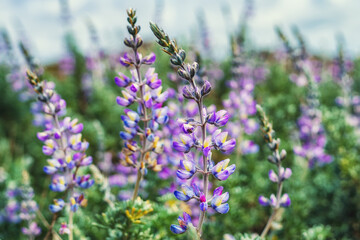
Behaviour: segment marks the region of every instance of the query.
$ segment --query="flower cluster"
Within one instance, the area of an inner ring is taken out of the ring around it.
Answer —
[[[354,81],[349,73],[352,69],[353,62],[348,59],[345,59],[342,47],[340,44],[338,52],[338,56],[334,60],[332,66],[332,75],[335,81],[337,81],[342,89],[343,94],[335,99],[337,105],[347,110],[346,121],[347,119],[348,124],[354,127],[357,135],[360,136],[360,96],[354,93]]]
[[[264,238],[271,226],[273,219],[280,207],[287,207],[291,205],[291,201],[287,193],[282,194],[283,182],[291,176],[292,172],[290,168],[286,168],[282,167],[282,162],[286,157],[287,154],[285,150],[279,150],[280,140],[279,138],[275,138],[275,132],[265,113],[261,107],[257,104],[257,113],[259,120],[261,124],[263,134],[269,148],[273,152],[268,157],[269,162],[277,166],[277,171],[271,170],[269,172],[269,180],[277,184],[277,190],[276,194],[272,194],[269,199],[261,195],[259,198],[260,205],[265,206],[270,206],[273,210],[272,216],[270,217],[266,226],[261,235],[262,238]]]
[[[50,157],[47,161],[48,165],[44,167],[44,172],[52,176],[52,181],[49,187],[51,191],[58,192],[67,192],[69,196],[67,200],[61,198],[53,200],[55,202],[48,207],[54,213],[60,212],[64,208],[67,203],[70,207],[71,212],[76,212],[79,206],[86,206],[87,202],[81,190],[89,188],[94,184],[94,180],[90,178],[90,174],[79,176],[79,168],[92,164],[92,156],[87,156],[85,152],[89,146],[88,142],[82,140],[82,136],[83,124],[78,122],[78,119],[71,119],[70,117],[60,118],[60,113],[64,112],[66,107],[66,103],[53,89],[49,88],[32,72],[28,70],[27,75],[28,79],[33,88],[38,95],[38,99],[42,106],[42,110],[45,115],[51,116],[52,120],[46,123],[44,131],[38,133],[36,137],[44,143],[42,150],[45,155]]]
[[[36,215],[37,210],[38,212],[38,206],[34,199],[34,192],[32,188],[27,184],[18,187],[10,183],[10,185],[6,192],[6,197],[7,201],[6,205],[3,210],[0,211],[0,223],[4,221],[14,223],[26,222],[28,227],[24,227],[21,229],[23,234],[28,236],[29,238],[33,238],[41,233],[41,229],[40,228],[35,221]],[[27,172],[23,171],[24,180],[29,181]]]
[[[178,121],[182,132],[179,136],[179,140],[173,142],[173,148],[178,151],[184,153],[184,158],[180,162],[180,167],[177,173],[178,178],[183,180],[192,178],[197,172],[202,174],[203,180],[203,191],[195,182],[190,186],[185,184],[181,185],[181,191],[175,191],[174,194],[176,198],[182,201],[187,201],[194,199],[199,202],[199,206],[201,211],[199,223],[196,229],[198,236],[201,236],[202,231],[202,227],[207,209],[211,207],[216,211],[220,213],[227,213],[229,209],[228,201],[229,197],[229,193],[223,193],[223,187],[216,188],[212,197],[208,196],[209,178],[211,174],[220,181],[225,180],[235,171],[235,164],[228,166],[230,159],[220,161],[215,165],[212,159],[212,150],[217,150],[225,154],[231,153],[235,147],[236,143],[235,139],[227,140],[228,132],[222,132],[219,128],[225,126],[229,119],[229,115],[226,110],[214,111],[209,111],[203,104],[204,97],[208,95],[211,91],[211,85],[209,81],[196,81],[196,75],[199,69],[198,63],[188,64],[184,63],[186,56],[185,51],[178,48],[175,41],[170,39],[166,33],[155,24],[150,23],[150,27],[156,37],[157,37],[159,45],[163,47],[162,50],[171,56],[170,62],[178,68],[177,72],[179,76],[189,83],[182,90],[183,98],[195,101],[198,111],[198,118],[193,118],[179,119]],[[184,212],[184,218],[178,218],[180,226],[172,225],[171,229],[175,234],[183,233],[187,230],[187,226],[192,219]],[[187,154],[193,149],[197,150],[203,156],[199,159],[193,158],[189,158]],[[217,129],[209,136],[207,136],[207,124],[212,125]]]
[[[28,227],[24,227],[21,229],[23,234],[28,236],[30,239],[35,237],[36,236],[40,235],[41,231],[41,229],[37,224],[35,221],[36,215],[36,211],[38,211],[38,207],[37,203],[33,200],[34,196],[34,194],[33,189],[29,186],[25,185],[23,188],[21,193],[23,200],[21,201],[20,218],[28,223]]]
[[[136,111],[127,108],[123,110],[125,114],[121,116],[124,126],[124,131],[120,131],[120,136],[124,141],[124,146],[121,152],[120,157],[121,162],[126,166],[130,166],[137,169],[137,179],[133,196],[133,200],[136,199],[141,178],[145,175],[148,168],[159,172],[163,167],[157,162],[157,155],[162,153],[163,145],[159,136],[159,126],[168,122],[168,107],[163,107],[163,103],[167,98],[167,92],[162,92],[162,82],[159,78],[154,68],[148,68],[143,79],[140,71],[141,65],[152,65],[157,57],[152,53],[144,57],[137,51],[143,42],[139,34],[140,26],[135,25],[137,20],[135,10],[129,9],[127,12],[129,25],[127,30],[131,36],[124,39],[124,44],[133,50],[134,56],[126,53],[120,58],[120,63],[126,67],[132,67],[131,71],[131,78],[122,73],[115,77],[115,83],[122,88],[122,97],[117,97],[116,101],[121,106],[128,107],[137,101],[138,107]]]
[[[244,138],[245,133],[249,135],[257,131],[258,125],[254,118],[249,118],[256,114],[256,102],[254,99],[254,94],[255,82],[260,81],[265,78],[266,71],[261,67],[255,67],[247,61],[245,61],[245,53],[240,44],[234,41],[233,44],[233,61],[232,72],[234,79],[228,82],[229,89],[232,89],[229,95],[229,98],[223,101],[223,105],[227,109],[232,120],[227,124],[227,129],[232,137],[236,137],[240,139]],[[239,152],[246,154],[254,153],[258,151],[258,146],[252,141],[243,139],[239,145]]]
[[[306,104],[302,106],[302,114],[298,121],[299,130],[300,134],[301,146],[296,146],[294,149],[294,153],[308,160],[309,167],[313,167],[316,165],[323,165],[332,162],[332,157],[325,153],[326,138],[325,131],[322,125],[322,115],[319,109],[318,91],[314,82],[310,80],[309,84],[307,100]]]
[[[333,78],[336,82],[342,82],[345,75],[347,75],[347,73],[352,71],[354,67],[354,64],[352,60],[351,62],[351,59],[345,57],[343,46],[340,42],[338,48],[338,53],[336,57],[335,57],[330,65],[330,71]]]
[[[315,59],[311,59],[306,49],[305,42],[302,36],[297,28],[293,29],[294,34],[299,44],[299,50],[292,47],[289,41],[285,35],[280,28],[276,28],[276,31],[280,39],[282,40],[286,53],[290,59],[293,70],[293,72],[290,76],[290,80],[294,82],[298,86],[306,86],[309,82],[308,75],[310,72],[316,82],[321,82],[322,63]]]
[[[11,43],[10,39],[7,32],[4,29],[0,34],[1,34],[0,38],[0,42],[2,42],[4,46],[3,52],[6,54],[7,62],[10,68],[10,72],[6,77],[7,80],[11,86],[14,92],[20,93],[19,94],[19,100],[24,101],[28,100],[31,96],[27,82],[25,80],[22,72],[23,68],[22,63],[21,65],[15,53],[15,50]]]

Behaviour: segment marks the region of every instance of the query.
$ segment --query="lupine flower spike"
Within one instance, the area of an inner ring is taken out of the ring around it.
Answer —
[[[155,171],[160,171],[162,167],[157,160],[157,155],[162,153],[163,145],[159,135],[159,125],[167,123],[168,119],[167,113],[168,109],[162,106],[163,102],[167,99],[167,92],[162,92],[161,82],[154,68],[148,68],[143,78],[141,75],[140,69],[142,65],[150,65],[154,63],[156,58],[155,54],[151,53],[147,56],[143,57],[138,51],[139,47],[142,45],[143,41],[139,34],[140,26],[135,26],[137,19],[135,9],[131,9],[127,10],[128,19],[128,31],[131,36],[124,39],[124,44],[133,50],[133,55],[126,53],[120,58],[120,62],[124,67],[132,68],[130,71],[132,76],[129,77],[122,73],[115,77],[115,83],[122,88],[122,97],[117,97],[116,101],[120,106],[127,107],[136,102],[138,103],[137,112],[126,108],[124,111],[125,115],[121,116],[124,126],[124,131],[120,132],[120,136],[125,142],[120,155],[122,165],[133,167],[137,170],[137,178],[132,200],[134,201],[137,196],[141,180],[149,168]]]
[[[44,145],[42,149],[44,154],[49,156],[48,165],[44,167],[44,172],[52,176],[52,182],[49,187],[53,192],[65,192],[69,196],[67,200],[61,198],[53,200],[53,204],[49,206],[50,211],[54,213],[53,220],[55,224],[58,214],[67,204],[70,205],[69,222],[68,228],[61,227],[60,232],[69,234],[69,239],[73,239],[72,233],[73,227],[72,219],[74,211],[75,213],[79,206],[86,206],[87,201],[81,191],[89,188],[94,184],[94,180],[90,178],[90,175],[78,176],[79,172],[79,168],[92,164],[92,157],[85,154],[85,152],[89,146],[88,142],[82,140],[83,123],[79,123],[77,119],[71,119],[70,117],[60,118],[65,111],[66,103],[52,88],[47,88],[48,85],[41,81],[35,73],[28,71],[27,76],[28,80],[38,96],[38,100],[42,105],[43,114],[50,116],[52,120],[45,125],[45,130],[37,134],[38,139],[43,141]]]
[[[182,91],[183,97],[196,103],[198,110],[198,119],[179,119],[180,127],[183,133],[179,135],[179,141],[173,141],[173,148],[179,152],[188,153],[194,148],[202,155],[201,164],[195,161],[185,159],[180,161],[180,167],[176,175],[181,179],[191,179],[196,173],[200,173],[203,177],[203,192],[195,183],[190,186],[185,184],[181,185],[181,191],[175,191],[174,194],[177,199],[183,201],[190,201],[192,198],[199,202],[199,206],[201,211],[198,225],[196,229],[199,239],[202,233],[202,227],[207,209],[211,207],[216,211],[223,214],[229,212],[229,205],[226,203],[229,198],[229,193],[222,193],[222,186],[216,189],[212,198],[208,195],[209,189],[209,175],[212,174],[220,181],[225,180],[235,171],[235,164],[229,166],[229,159],[224,160],[215,165],[212,160],[212,150],[215,149],[225,154],[229,154],[234,150],[236,142],[235,139],[227,139],[229,133],[223,132],[219,129],[215,130],[212,135],[207,137],[207,124],[211,125],[215,128],[222,127],[228,122],[229,114],[224,109],[216,112],[204,106],[203,98],[211,92],[211,85],[209,81],[202,81],[201,85],[196,81],[198,77],[199,65],[197,62],[190,64],[185,63],[186,54],[184,50],[178,48],[175,40],[171,40],[167,34],[155,24],[150,23],[150,27],[157,39],[158,44],[163,47],[162,50],[171,56],[170,62],[178,68],[177,72],[180,77],[188,82],[188,85],[184,86]],[[184,212],[184,218],[179,217],[180,226],[174,225],[171,226],[171,232],[178,234],[184,233],[187,229],[187,225],[191,218]]]
[[[268,146],[272,152],[268,157],[269,162],[277,166],[277,173],[273,170],[269,170],[269,179],[273,182],[277,183],[277,190],[276,195],[272,194],[269,199],[263,196],[259,196],[259,201],[260,205],[265,206],[270,206],[273,210],[272,214],[269,219],[262,233],[261,234],[261,238],[265,238],[280,207],[286,207],[290,206],[291,202],[288,194],[282,194],[283,182],[291,176],[292,172],[290,168],[285,168],[281,166],[282,162],[286,157],[286,152],[284,149],[280,151],[279,148],[280,143],[280,139],[275,137],[275,132],[272,127],[272,126],[260,105],[256,105],[257,110],[257,114],[261,125],[265,140]]]

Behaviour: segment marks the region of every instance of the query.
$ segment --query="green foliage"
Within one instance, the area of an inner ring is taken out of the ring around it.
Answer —
[[[115,203],[115,206],[109,206],[107,210],[100,216],[98,216],[98,222],[92,224],[98,228],[106,230],[107,234],[107,239],[144,239],[142,240],[151,239],[173,239],[169,227],[171,223],[177,217],[179,212],[174,209],[170,208],[164,206],[169,199],[170,198],[165,196],[158,200],[163,203],[150,203],[150,201],[143,201],[139,196],[133,203],[131,200]]]
[[[326,240],[333,239],[332,236],[331,227],[329,226],[318,225],[308,229],[302,233],[303,237],[304,240]]]
[[[235,240],[261,240],[261,238],[260,237],[253,234],[237,234],[234,236]],[[226,236],[224,239],[225,240],[227,240]]]

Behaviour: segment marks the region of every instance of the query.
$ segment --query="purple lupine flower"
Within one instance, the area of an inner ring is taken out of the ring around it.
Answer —
[[[175,196],[178,200],[187,202],[188,201],[194,197],[197,196],[197,192],[195,191],[193,187],[184,184],[182,185],[181,186],[181,192],[179,191],[174,191],[174,194]]]
[[[156,58],[156,55],[154,53],[150,53],[147,57],[146,55],[142,60],[142,63],[147,65],[151,65],[155,62]]]
[[[228,99],[223,100],[223,105],[227,110],[231,120],[229,122],[225,130],[229,133],[230,136],[241,139],[242,141],[239,145],[237,151],[242,154],[250,154],[258,151],[258,147],[254,143],[250,146],[246,145],[246,135],[250,135],[257,131],[259,125],[252,118],[256,113],[256,102],[254,98],[255,83],[265,80],[267,70],[260,64],[248,59],[250,54],[246,54],[246,50],[243,46],[243,43],[233,41],[233,56],[232,75],[232,79],[227,83],[231,90]],[[251,146],[251,149],[247,148]]]
[[[221,127],[225,125],[228,121],[230,116],[227,112],[226,110],[221,110],[219,111],[215,113],[215,112],[209,115],[209,117],[207,121],[209,124],[213,124],[217,127]]]
[[[164,146],[164,142],[160,139],[161,133],[159,125],[163,125],[167,123],[169,119],[167,115],[169,110],[163,106],[163,102],[167,99],[167,93],[162,91],[162,82],[154,68],[150,67],[146,72],[145,77],[141,77],[143,65],[152,65],[156,59],[154,52],[144,57],[139,51],[139,49],[143,42],[139,34],[140,26],[136,26],[136,11],[130,8],[127,12],[129,25],[128,30],[130,37],[125,38],[124,44],[131,49],[133,54],[127,53],[121,56],[119,60],[121,65],[130,69],[131,78],[120,72],[115,79],[115,83],[122,88],[122,93],[123,97],[117,97],[116,102],[122,106],[129,106],[137,103],[136,110],[124,109],[125,115],[121,116],[124,126],[124,131],[120,132],[120,137],[125,141],[120,156],[121,164],[135,168],[137,171],[137,176],[133,198],[133,202],[138,194],[139,185],[143,175],[147,174],[147,168],[157,172],[162,170],[162,165],[160,164],[158,155],[162,153]]]
[[[23,227],[21,230],[24,235],[28,235],[30,237],[34,237],[38,235],[40,235],[41,231],[41,228],[39,228],[36,222],[31,222],[28,228]]]
[[[64,200],[62,199],[54,199],[53,202],[54,200],[54,204],[50,205],[49,208],[51,212],[55,213],[60,211],[64,208],[65,204]]]
[[[72,119],[68,117],[62,118],[66,110],[66,102],[55,92],[53,88],[47,88],[48,84],[44,84],[34,73],[28,71],[27,74],[29,82],[37,93],[39,102],[42,106],[43,113],[52,117],[46,122],[44,131],[37,134],[37,137],[44,142],[43,153],[49,156],[48,165],[44,167],[44,172],[48,174],[52,175],[52,181],[49,187],[51,191],[58,192],[66,192],[70,193],[67,201],[63,199],[56,199],[49,207],[50,211],[54,213],[61,211],[68,201],[72,205],[73,199],[77,197],[79,193],[74,192],[74,188],[82,189],[91,187],[95,181],[90,179],[90,175],[86,175],[81,177],[77,177],[78,169],[81,167],[87,166],[92,163],[92,157],[86,156],[85,152],[89,146],[88,142],[82,140],[82,131],[84,127],[82,123],[79,123],[78,119]],[[86,202],[82,193],[82,203]],[[71,207],[72,210],[77,207]],[[85,206],[86,204],[80,205]]]
[[[170,229],[173,233],[177,234],[181,234],[185,232],[188,228],[188,225],[191,224],[191,219],[190,215],[185,212],[183,212],[183,217],[178,216],[178,221],[179,225],[171,225]]]
[[[85,199],[83,194],[79,194],[81,195],[74,196],[70,198],[70,207],[71,211],[75,212],[77,211],[79,206],[86,206],[87,204],[87,200]]]
[[[227,141],[226,141],[228,134],[228,132],[221,132],[221,130],[219,129],[214,132],[212,137],[212,141],[214,145],[215,149],[219,150],[225,154],[230,154],[234,149],[236,144],[236,140],[235,139],[231,139]]]
[[[225,202],[227,202],[229,198],[229,194],[228,192],[222,193],[223,191],[223,187],[221,186],[214,190],[213,197],[211,204],[212,208],[219,213],[224,214],[228,212],[229,210],[229,204]]]
[[[120,87],[125,87],[129,86],[129,85],[131,81],[131,79],[124,74],[120,72],[117,74],[120,76],[116,76],[114,79],[115,83]]]
[[[177,151],[181,152],[185,152],[185,153],[189,152],[192,147],[194,146],[194,142],[193,137],[190,136],[185,134],[180,134],[179,137],[181,141],[182,142],[178,142],[174,141],[173,144],[173,148]]]
[[[235,164],[233,164],[229,166],[228,165],[230,161],[230,159],[225,159],[216,164],[214,167],[212,167],[211,171],[214,176],[215,177],[219,180],[221,181],[226,180],[229,176],[235,172],[235,168],[236,168]]]
[[[36,217],[36,213],[38,210],[38,206],[34,199],[34,193],[33,188],[26,184],[19,186],[11,186],[6,192],[5,196],[7,203],[3,209],[0,214],[0,218],[1,222],[5,221],[11,223],[15,223],[26,222],[27,225],[21,229],[23,234],[28,236],[29,238],[33,238],[41,233],[41,229],[40,229],[35,221]],[[27,171],[23,173],[28,174]]]
[[[332,161],[332,157],[325,152],[326,138],[324,127],[322,125],[322,119],[321,112],[318,108],[317,90],[314,82],[310,80],[309,84],[308,95],[306,104],[302,106],[302,116],[298,120],[299,131],[301,143],[301,146],[296,146],[294,149],[294,153],[308,160],[309,167],[313,167],[316,165],[322,165],[330,163]]]
[[[178,177],[179,178],[183,180],[185,179],[189,179],[195,174],[196,170],[196,165],[193,161],[189,160],[181,160],[180,163],[180,168],[176,173]]]
[[[62,235],[66,234],[70,234],[70,230],[67,225],[66,223],[62,223],[60,228],[59,230],[59,234]]]
[[[213,125],[215,128],[224,126],[228,121],[229,117],[226,111],[222,110],[215,112],[211,107],[207,108],[204,104],[204,97],[211,93],[211,84],[205,77],[198,86],[196,79],[201,78],[199,68],[199,64],[195,62],[191,64],[185,63],[186,53],[176,45],[176,41],[170,39],[166,33],[155,24],[150,23],[150,27],[154,34],[158,38],[158,42],[163,48],[164,52],[171,56],[170,61],[173,65],[177,67],[177,72],[180,77],[188,82],[187,86],[182,89],[182,96],[190,101],[185,109],[187,118],[180,120],[180,128],[183,133],[179,134],[180,141],[173,141],[173,148],[182,153],[190,153],[191,148],[197,150],[203,157],[198,160],[202,163],[202,167],[197,166],[198,162],[191,163],[185,167],[183,162],[179,173],[184,173],[185,168],[187,173],[194,169],[192,165],[195,164],[195,169],[199,169],[199,171],[203,176],[203,192],[195,184],[193,188],[186,185],[181,185],[183,191],[175,191],[174,194],[177,199],[184,201],[195,199],[200,203],[200,214],[198,227],[196,229],[199,238],[202,233],[202,226],[205,218],[205,214],[208,209],[210,199],[208,195],[209,185],[208,172],[213,166],[211,157],[213,149],[218,150],[228,155],[235,147],[236,142],[234,138],[227,141],[227,132],[222,133],[220,129],[213,129],[212,134],[207,137],[208,124]],[[229,197],[228,193],[222,194],[222,188],[218,188],[214,196],[211,201],[211,207],[220,213],[227,213],[230,206],[226,203]],[[222,179],[228,178],[224,176],[236,168],[228,168],[225,165],[225,169],[220,170],[218,177]],[[187,229],[182,227],[185,224],[180,224],[180,228],[174,225],[170,226],[174,233],[183,233]],[[194,174],[186,174],[186,177],[194,178]],[[184,99],[178,99],[182,104]],[[180,174],[180,180],[185,176]],[[220,174],[221,170],[225,172]]]
[[[78,176],[76,180],[76,184],[77,183],[79,187],[86,189],[90,187],[94,184],[94,179],[90,179],[90,174],[89,174],[82,176]]]

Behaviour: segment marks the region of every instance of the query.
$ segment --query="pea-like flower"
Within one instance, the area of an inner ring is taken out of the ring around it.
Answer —
[[[174,191],[174,193],[175,197],[179,200],[184,201],[186,202],[195,197],[199,197],[200,192],[198,192],[198,188],[195,184],[195,190],[194,187],[183,184],[181,186],[181,191]]]
[[[94,179],[90,179],[91,176],[88,174],[83,176],[78,176],[76,180],[76,183],[82,188],[86,189],[90,187],[94,184]]]
[[[126,131],[121,131],[120,133],[120,137],[124,140],[130,140],[134,138],[137,132],[136,128],[132,128],[124,127],[124,130]]]
[[[66,166],[66,165],[62,159],[48,159],[47,161],[49,165],[50,166],[45,166],[43,169],[46,174],[52,174],[56,173],[59,169]]]
[[[117,104],[121,106],[126,106],[126,107],[132,104],[135,100],[135,96],[130,93],[130,91],[122,90],[122,93],[123,97],[119,97],[119,95],[116,99]]]
[[[71,197],[70,200],[70,207],[71,211],[76,212],[78,210],[79,206],[86,207],[87,205],[87,199],[85,199],[83,194],[79,194],[81,195]]]
[[[223,187],[221,186],[214,190],[213,197],[211,204],[212,208],[219,213],[224,214],[228,212],[229,210],[229,204],[225,202],[227,202],[229,198],[229,194],[228,192],[222,193],[223,191]]]
[[[59,234],[62,235],[66,234],[70,234],[70,230],[67,225],[66,223],[62,223],[60,228],[59,230]]]
[[[128,53],[126,53],[121,57],[120,57],[119,61],[123,66],[128,67],[132,65],[133,65],[133,61],[131,57],[130,57]]]
[[[233,164],[229,166],[228,165],[230,161],[230,159],[225,159],[216,164],[214,167],[212,167],[211,171],[214,176],[215,177],[219,180],[221,181],[225,180],[234,172],[236,168],[235,164]]]
[[[230,154],[234,149],[236,144],[236,140],[235,139],[231,139],[227,141],[226,141],[228,134],[227,132],[221,132],[221,130],[219,129],[214,132],[212,137],[212,141],[214,145],[215,149],[219,150],[225,154]]]
[[[116,76],[114,79],[115,83],[120,87],[125,87],[129,86],[129,85],[131,81],[131,79],[124,74],[120,72],[117,74],[120,76]]]
[[[194,142],[193,138],[189,135],[184,134],[180,134],[179,137],[181,141],[182,142],[175,142],[174,140],[173,145],[174,149],[180,152],[185,152],[185,153],[189,152],[192,147],[194,146]]]
[[[30,226],[27,228],[24,227],[21,229],[23,234],[29,236],[31,240],[32,238],[33,240],[34,236],[40,235],[41,231],[40,227],[38,226],[36,222],[32,222],[28,225]]]
[[[155,89],[160,87],[162,83],[161,79],[158,78],[158,74],[156,73],[155,72],[155,68],[149,68],[146,73],[145,75],[145,79],[146,83],[151,89]]]
[[[58,147],[58,146],[55,140],[51,139],[49,139],[44,142],[45,144],[42,149],[44,154],[47,155],[51,155],[55,152]]]
[[[211,113],[208,117],[207,123],[208,122],[209,124],[213,124],[217,127],[220,127],[225,126],[228,121],[230,116],[227,112],[226,110],[219,110],[221,111]]]
[[[139,115],[136,112],[129,109],[125,109],[124,111],[126,115],[121,116],[122,121],[123,121],[125,126],[129,128],[135,128],[137,125],[140,119]]]
[[[178,178],[183,179],[189,179],[195,174],[196,170],[196,165],[193,161],[189,160],[180,160],[180,169],[178,169],[176,173]]]
[[[188,229],[188,225],[191,224],[191,219],[190,215],[185,212],[183,212],[183,217],[180,216],[178,217],[178,221],[179,225],[176,225],[172,224],[170,228],[171,231],[176,234],[180,234],[184,233]]]
[[[54,177],[50,186],[50,190],[54,191],[55,192],[62,192],[66,190],[67,186],[67,184],[65,180],[64,176],[60,176],[58,177]]]
[[[53,202],[54,200],[54,204],[51,204],[49,207],[50,211],[54,213],[61,211],[65,205],[65,203],[63,199],[54,199]]]

